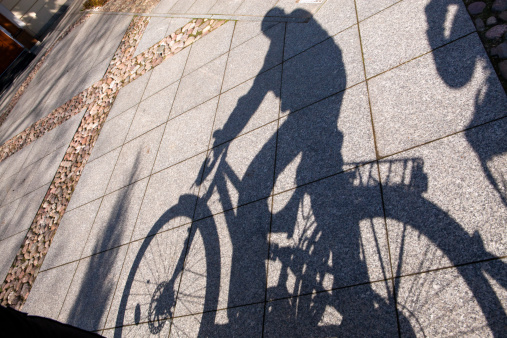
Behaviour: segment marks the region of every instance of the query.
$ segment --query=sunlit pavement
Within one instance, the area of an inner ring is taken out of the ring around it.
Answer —
[[[507,98],[462,1],[444,0],[405,0],[401,1],[329,0],[318,3],[240,0],[160,1],[136,50],[137,55],[195,18],[219,14],[216,18],[230,21],[120,89],[22,311],[45,316],[108,336],[451,336],[502,336],[507,324],[507,277],[506,262],[507,242]],[[60,43],[0,129],[0,140],[6,141],[101,78],[133,16],[114,14],[94,14]],[[80,122],[82,112],[0,163],[0,272],[5,277]]]

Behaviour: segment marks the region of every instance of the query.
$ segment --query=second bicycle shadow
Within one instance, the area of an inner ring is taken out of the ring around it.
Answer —
[[[404,236],[396,237],[397,244],[389,243],[385,218],[395,219],[403,227],[410,226],[436,246],[439,253],[422,252],[419,259],[428,263],[446,258],[454,265],[470,261],[462,249],[471,246],[486,259],[491,257],[484,248],[480,239],[472,237],[446,213],[422,197],[428,186],[423,160],[416,158],[377,162],[357,25],[332,36],[306,11],[298,9],[291,13],[275,7],[267,13],[261,25],[262,34],[271,41],[259,72],[227,116],[216,114],[211,140],[212,147],[195,180],[198,195],[182,195],[178,203],[166,211],[153,226],[149,234],[155,234],[174,218],[187,219],[172,235],[162,234],[146,238],[139,248],[124,290],[116,323],[116,336],[121,336],[134,327],[145,323],[146,334],[157,334],[168,328],[173,335],[210,336],[228,336],[238,334],[249,336],[389,336],[424,333],[417,320],[396,306],[395,295],[403,269]],[[484,312],[500,310],[482,307],[486,303],[498,305],[498,301],[482,277],[460,270],[461,276],[471,288]],[[160,244],[171,249],[161,267],[153,265],[153,251]],[[384,211],[382,193],[397,197],[400,202]],[[306,23],[285,23],[279,18],[307,17]],[[444,233],[451,234],[449,238],[440,238]]]

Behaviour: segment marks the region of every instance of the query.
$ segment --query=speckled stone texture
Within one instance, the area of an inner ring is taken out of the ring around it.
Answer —
[[[232,336],[367,336],[462,335],[501,336],[506,317],[505,273],[507,192],[505,185],[507,119],[505,113],[506,98],[466,10],[470,4],[445,0],[364,1],[327,0],[310,23],[279,22],[262,25],[257,14],[272,2],[222,0],[162,0],[158,9],[186,14],[192,11],[224,10],[226,1],[233,15],[252,13],[248,21],[227,22],[217,34],[198,41],[192,30],[210,27],[213,18],[194,19],[171,39],[153,45],[151,33],[146,36],[145,46],[121,45],[130,57],[118,53],[108,72],[116,77],[100,89],[105,92],[111,89],[111,107],[96,112],[101,131],[63,218],[26,306],[38,314],[50,305],[53,317],[108,336]],[[0,173],[19,176],[20,182],[0,180],[0,188],[14,195],[0,205],[0,216],[12,217],[9,209],[30,186],[26,171],[40,160],[24,154],[42,146],[36,141],[0,163]],[[46,301],[41,297],[59,271],[66,279]],[[503,23],[500,13],[485,23],[489,29]],[[275,2],[286,9],[302,6],[287,0]],[[170,20],[158,20],[151,28],[164,30]],[[14,294],[23,281],[13,269]],[[180,52],[168,59],[171,43]],[[483,10],[490,17],[490,1]],[[382,56],[370,51],[383,48]],[[92,108],[81,112],[87,117]]]
[[[28,86],[35,76],[46,60],[48,56],[58,43],[63,39],[75,28],[84,22],[88,19],[90,15],[84,15],[72,25],[65,30],[45,53],[27,77],[11,100],[6,109],[1,113],[0,118],[0,126],[4,123],[10,113],[21,97]]]

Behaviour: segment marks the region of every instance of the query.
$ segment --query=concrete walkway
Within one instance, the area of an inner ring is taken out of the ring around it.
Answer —
[[[294,1],[202,0],[192,1],[161,0],[137,47],[136,56],[183,26],[191,19],[216,14],[229,21],[203,38],[187,46],[119,91],[22,310],[28,313],[52,318],[107,336],[414,336],[503,336],[507,322],[507,98],[462,1],[448,0],[328,0],[315,4],[298,4]],[[59,43],[2,126],[0,140],[5,142],[102,78],[132,18],[122,14],[94,14]],[[85,110],[0,163],[0,279],[6,276],[84,115]]]

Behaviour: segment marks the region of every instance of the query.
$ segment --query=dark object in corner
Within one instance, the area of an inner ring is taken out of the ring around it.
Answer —
[[[92,338],[101,337],[100,335],[77,328],[70,325],[61,323],[57,321],[47,318],[35,316],[31,316],[25,313],[13,309],[0,306],[0,335],[3,337],[74,337],[79,338],[83,337]]]

